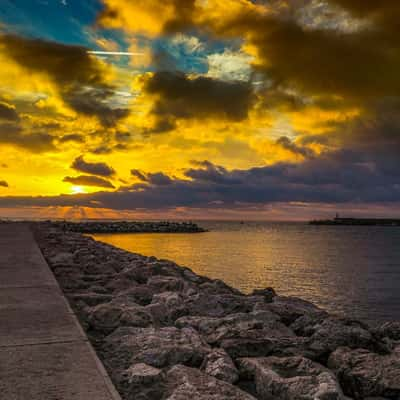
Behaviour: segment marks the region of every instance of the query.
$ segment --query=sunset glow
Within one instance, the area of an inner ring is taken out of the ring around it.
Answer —
[[[330,214],[336,210],[354,214],[400,215],[399,131],[400,53],[396,18],[400,16],[400,4],[394,1],[323,0],[292,1],[210,0],[206,2],[178,0],[156,1],[89,0],[84,2],[24,0],[17,2],[7,0],[0,3],[0,216],[13,216],[19,207],[45,216],[63,208],[92,210],[93,215],[104,209],[113,215],[186,217],[300,219]]]

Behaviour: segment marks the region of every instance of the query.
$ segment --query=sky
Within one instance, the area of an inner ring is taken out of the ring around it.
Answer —
[[[400,2],[395,0],[196,0],[1,0],[0,8],[0,217],[49,218],[263,219],[298,220],[333,216],[337,212],[349,216],[400,216]]]

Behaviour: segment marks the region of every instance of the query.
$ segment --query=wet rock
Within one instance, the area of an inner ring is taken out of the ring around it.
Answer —
[[[357,349],[353,350],[345,347],[341,347],[331,354],[328,361],[328,365],[336,374],[346,394],[357,399],[362,399],[366,397],[385,397],[393,399],[400,399],[400,347],[397,347],[393,353],[386,355],[380,355],[369,351],[365,349]]]
[[[235,400],[256,400],[251,395],[230,384],[203,373],[196,369],[186,367],[181,365],[177,365],[168,371],[166,379],[167,379],[167,391],[166,400],[185,400],[189,399],[196,400],[220,400],[224,399]]]
[[[238,372],[232,360],[229,356],[224,350],[220,349],[214,349],[213,351],[206,355],[201,369],[207,374],[212,376],[223,381],[230,383],[235,383],[238,379]]]
[[[343,399],[343,393],[333,373],[326,368],[306,358],[300,357],[269,357],[265,358],[249,358],[239,359],[238,363],[241,376],[247,379],[254,379],[256,388],[257,398],[264,400],[274,399],[289,400],[313,400],[317,399],[324,400],[339,400]]]

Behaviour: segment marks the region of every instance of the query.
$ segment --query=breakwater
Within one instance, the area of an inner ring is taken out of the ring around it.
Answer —
[[[272,289],[256,290],[246,295],[220,281],[197,275],[187,268],[181,267],[172,262],[131,253],[49,224],[35,224],[36,237],[43,253],[108,371],[124,399],[164,400],[196,398],[200,400],[219,399],[333,399],[380,397],[398,399],[400,395],[400,323],[392,322],[373,327],[366,324],[330,314],[310,303],[297,298],[280,296]]]
[[[386,219],[364,218],[343,218],[337,217],[333,219],[323,220],[313,220],[308,223],[314,225],[323,225],[344,226],[391,226],[389,227],[396,226],[400,226],[400,219]]]
[[[56,227],[66,231],[85,233],[196,233],[205,232],[205,230],[194,223],[190,222],[172,222],[164,221],[156,222],[134,221],[90,221],[80,222],[58,221],[51,223]]]

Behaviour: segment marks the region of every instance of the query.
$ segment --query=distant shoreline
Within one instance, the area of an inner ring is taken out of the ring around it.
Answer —
[[[387,227],[394,226],[400,226],[400,219],[396,219],[362,218],[345,218],[335,217],[337,218],[326,220],[315,220],[309,221],[309,225],[322,225],[345,226],[389,226]]]

